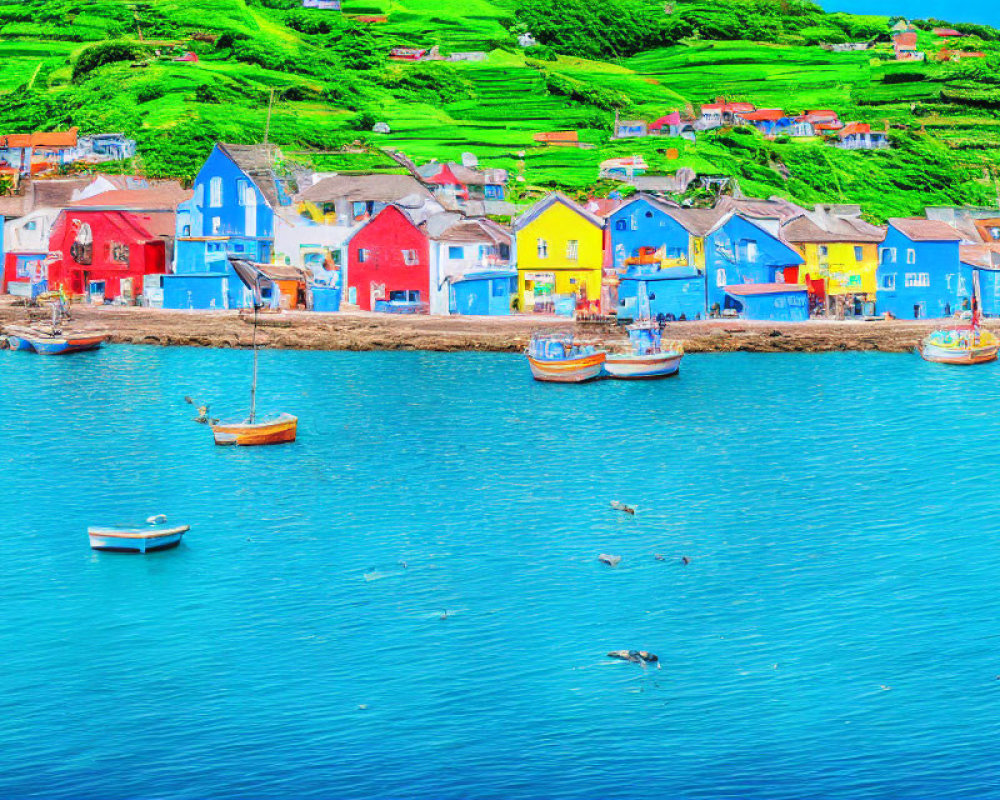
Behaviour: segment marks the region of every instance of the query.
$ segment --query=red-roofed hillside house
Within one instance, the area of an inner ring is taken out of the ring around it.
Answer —
[[[83,208],[72,208],[61,211],[52,230],[49,245],[48,283],[50,289],[64,288],[72,294],[99,295],[111,301],[123,296],[127,302],[142,294],[144,276],[166,272],[166,245],[164,236],[173,232],[162,227],[172,228],[172,216],[135,213],[117,210],[90,210]],[[171,217],[165,221],[156,218],[160,216]]]
[[[429,270],[430,266],[429,243],[426,235],[396,206],[387,206],[354,234],[348,242],[347,272],[344,281],[347,291],[348,302],[365,311],[385,311],[403,313],[427,312],[430,294]]]

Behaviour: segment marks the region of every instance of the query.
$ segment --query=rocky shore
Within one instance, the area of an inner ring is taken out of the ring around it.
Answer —
[[[581,323],[550,317],[456,317],[394,316],[366,313],[324,314],[301,312],[262,315],[258,336],[262,347],[323,350],[398,350],[520,352],[533,332],[549,330],[574,330],[583,338],[604,343],[623,341],[623,333],[612,325]],[[926,333],[941,325],[943,321],[811,321],[803,323],[771,323],[719,320],[713,321],[668,323],[664,337],[683,341],[687,352],[792,352],[871,351],[902,352],[912,350]],[[207,347],[249,347],[253,329],[247,317],[235,312],[191,312],[139,308],[75,306],[72,311],[74,327],[107,329],[112,343]],[[26,309],[5,303],[0,306],[0,325],[25,323],[29,318]],[[35,311],[36,320],[45,321],[46,313]]]

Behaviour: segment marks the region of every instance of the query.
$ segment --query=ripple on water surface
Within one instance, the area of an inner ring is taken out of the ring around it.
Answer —
[[[0,351],[0,460],[9,496],[0,508],[0,558],[4,566],[0,643],[0,797],[404,797],[564,798],[628,797],[997,797],[999,553],[993,536],[1000,504],[992,485],[1000,366],[959,371],[889,354],[689,356],[676,380],[563,387],[534,384],[518,356],[471,354],[265,352],[261,358],[261,402],[300,414],[300,440],[292,446],[255,450],[215,448],[182,397],[211,401],[214,413],[238,412],[247,394],[246,352],[113,347],[74,358],[44,359]],[[87,549],[85,527],[94,522],[137,519],[161,512],[193,526],[181,549],[145,558],[98,554]],[[661,669],[610,661],[604,654],[625,647],[657,652]],[[639,504],[635,518],[610,511],[611,498]],[[623,556],[615,569],[596,561],[602,551]]]

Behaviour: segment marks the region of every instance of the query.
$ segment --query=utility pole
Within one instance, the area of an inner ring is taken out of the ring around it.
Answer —
[[[273,86],[270,91],[270,97],[268,105],[264,138],[263,144],[267,146],[269,142],[269,132],[271,120],[272,109],[274,100],[275,92]]]

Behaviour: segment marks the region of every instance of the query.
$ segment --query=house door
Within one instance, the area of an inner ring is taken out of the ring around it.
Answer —
[[[257,208],[256,195],[252,187],[246,186],[244,190],[245,225],[245,232],[248,237],[255,237],[257,234]]]

